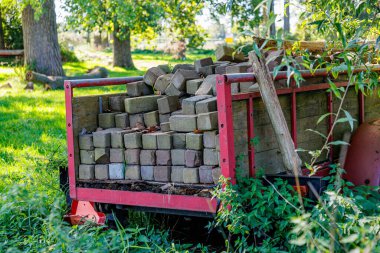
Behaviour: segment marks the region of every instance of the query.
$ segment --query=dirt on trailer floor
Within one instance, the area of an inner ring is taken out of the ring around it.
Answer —
[[[207,185],[197,184],[197,185],[178,183],[163,183],[150,181],[130,180],[109,180],[105,181],[101,180],[79,180],[76,187],[87,188],[91,188],[113,190],[129,191],[148,192],[167,194],[195,196],[211,198],[212,196],[211,190],[212,191],[216,185]]]

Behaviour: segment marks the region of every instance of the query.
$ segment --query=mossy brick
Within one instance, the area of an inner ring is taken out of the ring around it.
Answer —
[[[214,184],[217,184],[219,181],[219,179],[221,176],[222,175],[221,170],[218,166],[217,168],[212,169],[212,176]]]
[[[203,80],[201,77],[200,79],[196,79],[188,80],[186,83],[186,93],[191,95],[195,95],[196,92],[199,88],[203,81]]]
[[[172,138],[172,142],[174,150],[175,149],[185,149],[186,147],[186,134],[184,133],[173,133]]]
[[[171,181],[177,183],[183,183],[183,174],[184,166],[172,166],[171,169]]]
[[[135,114],[145,112],[154,111],[158,109],[157,102],[158,99],[162,97],[163,96],[157,95],[150,95],[148,96],[143,96],[139,97],[127,98],[124,101],[125,108],[125,112],[132,114]]]
[[[79,179],[86,180],[90,180],[94,179],[94,174],[95,166],[93,165],[81,164],[79,167],[78,172],[79,170],[79,176],[78,174]]]
[[[124,112],[125,108],[124,107],[124,99],[128,96],[124,95],[119,95],[121,96],[113,96],[109,97],[109,107],[111,111],[118,112]]]
[[[240,89],[239,88],[239,83],[231,83],[231,94],[235,94],[239,93]],[[213,93],[216,97],[216,86],[214,90],[213,89]]]
[[[124,151],[124,155],[125,163],[129,165],[139,165],[140,163],[140,149],[127,149]]]
[[[154,180],[160,182],[168,182],[170,181],[171,173],[171,166],[155,166],[154,169]]]
[[[194,61],[194,66],[196,71],[199,72],[199,69],[202,67],[212,65],[214,64],[212,58],[210,57],[206,57],[208,58],[199,59]]]
[[[130,126],[129,115],[128,113],[122,113],[115,115],[115,124],[116,128],[119,128],[124,129],[129,127]]]
[[[140,132],[135,132],[131,133],[128,133],[124,135],[124,144],[125,148],[130,149],[137,149],[142,148],[142,133]]]
[[[93,139],[93,135],[91,134],[82,134],[84,135],[79,135],[79,148],[83,150],[93,150],[94,148]]]
[[[94,132],[93,133],[93,139],[94,147],[97,148],[101,148],[110,147],[111,145],[111,133],[114,132],[120,131],[123,129],[117,128],[112,128],[110,129],[102,130]]]
[[[109,164],[109,179],[114,180],[124,180],[125,176],[125,165],[122,163],[113,163]]]
[[[170,130],[170,123],[168,122],[162,122],[164,123],[160,123],[160,128],[162,132],[169,132]]]
[[[144,180],[153,181],[154,179],[154,166],[140,166],[141,172],[141,176],[142,180]]]
[[[164,123],[169,122],[169,119],[171,115],[172,114],[168,113],[166,114],[159,114],[159,119],[160,123]]]
[[[110,163],[110,149],[108,148],[95,148],[95,160],[96,164],[106,164]]]
[[[173,112],[172,111],[171,116],[179,115],[183,115],[183,114],[182,110],[178,110]]]
[[[247,63],[241,63],[233,65],[228,66],[226,69],[226,73],[247,73],[249,68],[252,66],[250,63],[246,62]]]
[[[168,166],[172,164],[171,155],[171,154],[170,150],[157,150],[156,153],[156,165],[168,165]]]
[[[98,114],[98,126],[104,129],[111,128],[115,128],[116,124],[115,123],[115,115],[119,113],[113,112],[111,113],[102,113]]]
[[[233,59],[233,57],[234,49],[230,47],[223,45],[218,45],[215,51],[216,60],[219,61],[232,61]]]
[[[143,149],[156,149],[158,148],[157,141],[157,135],[161,133],[154,132],[152,133],[147,133],[142,135],[142,143]]]
[[[145,126],[148,127],[153,127],[159,125],[159,116],[158,111],[151,111],[153,112],[148,112],[143,114],[144,122]]]
[[[215,69],[215,74],[218,74],[222,75],[227,73],[226,71],[227,67],[231,64],[225,63],[227,64],[222,64],[218,65]]]
[[[198,95],[200,96],[195,96],[187,98],[182,100],[182,113],[185,115],[192,115],[196,114],[196,110],[195,107],[197,102],[213,97],[209,95]]]
[[[172,136],[173,132],[168,132],[164,133],[161,133],[157,135],[157,148],[159,149],[163,149],[167,150],[172,149]]]
[[[124,135],[128,133],[135,132],[132,130],[122,130],[120,131],[115,131],[111,132],[111,147],[114,148],[123,148],[124,146]]]
[[[186,81],[189,80],[193,79],[197,79],[199,78],[199,74],[194,70],[190,70],[178,69],[174,74],[171,80],[171,84],[172,84],[180,91],[186,91]]]
[[[169,120],[170,124],[170,127],[172,131],[183,132],[192,132],[197,129],[197,115],[173,115],[175,116],[171,116]]]
[[[203,152],[203,161],[204,165],[217,166],[219,165],[219,152],[215,149],[204,149]]]
[[[164,71],[166,73],[170,73],[171,71],[170,66],[167,64],[159,64],[161,65],[157,65],[157,67]]]
[[[213,183],[212,171],[213,167],[212,166],[208,166],[204,165],[199,167],[199,177],[200,183],[210,184]]]
[[[185,163],[186,167],[192,167],[190,168],[197,167],[198,167],[202,165],[203,163],[203,153],[202,151],[192,150],[186,150],[185,153]]]
[[[195,113],[197,114],[210,112],[217,111],[217,98],[215,97],[210,97],[210,98],[203,100],[197,102],[195,106]]]
[[[199,88],[196,92],[195,95],[213,95],[213,91],[216,86],[216,79],[217,75],[208,75],[204,80]]]
[[[198,72],[201,76],[206,77],[209,75],[211,75],[215,74],[215,70],[217,66],[218,65],[208,65],[210,66],[205,66],[200,68]]]
[[[93,139],[94,147],[99,148],[103,148],[112,146],[111,145],[111,132],[103,130],[92,133],[94,134],[93,135]]]
[[[198,114],[197,123],[198,129],[201,130],[207,131],[214,130],[218,129],[218,112],[211,112],[207,113],[204,113]]]
[[[193,64],[176,64],[173,68],[172,73],[174,73],[179,69],[191,70],[195,70],[195,68]]]
[[[185,167],[183,170],[183,181],[184,183],[195,184],[199,183],[199,169],[197,168],[189,168]]]
[[[109,165],[107,164],[96,164],[95,167],[95,179],[102,180],[108,180],[109,178]]]
[[[173,112],[177,110],[178,110],[179,104],[179,97],[177,96],[165,96],[157,100],[159,114],[165,114]]]
[[[113,163],[124,163],[124,149],[120,148],[111,148],[110,151],[110,162]]]
[[[218,131],[214,130],[215,131],[205,131],[203,134],[203,146],[206,148],[216,148],[216,140]]]
[[[202,150],[203,148],[203,134],[193,133],[187,133],[186,136],[186,149],[198,150]]]
[[[95,151],[93,150],[80,150],[80,160],[82,164],[95,164]]]
[[[127,93],[129,97],[136,97],[149,95],[153,94],[153,90],[152,87],[149,86],[144,83],[144,81],[139,81],[135,82],[129,83],[125,86],[127,86]],[[125,112],[125,108],[124,106],[124,110]],[[124,100],[125,102],[125,99]]]
[[[166,74],[158,77],[154,85],[155,90],[157,90],[161,92],[161,94],[164,94],[167,87],[170,83],[171,77],[172,79],[173,74]]]
[[[154,85],[158,77],[162,75],[165,75],[166,73],[165,71],[158,67],[152,67],[147,70],[143,78],[144,81],[147,85],[152,86]]]
[[[137,114],[129,114],[129,120],[131,129],[132,128],[141,127],[145,127],[144,116],[143,114],[139,113]]]
[[[172,164],[175,165],[185,165],[185,149],[172,149],[171,152]]]
[[[140,153],[140,164],[143,165],[156,165],[156,154],[155,156],[156,150],[150,150],[142,149]]]
[[[140,166],[138,165],[128,165],[126,166],[125,167],[125,179],[130,180],[140,180],[141,178],[140,170]]]
[[[252,82],[240,82],[239,85],[239,90],[241,93],[245,93],[250,92],[250,87],[255,84]]]
[[[184,95],[184,92],[181,91],[177,89],[174,85],[175,84],[170,83],[165,90],[165,94],[169,96],[176,96],[180,97],[180,96]]]

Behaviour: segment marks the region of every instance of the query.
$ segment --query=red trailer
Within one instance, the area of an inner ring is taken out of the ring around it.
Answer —
[[[73,106],[74,90],[85,87],[93,87],[117,85],[124,85],[130,82],[142,80],[142,77],[127,77],[125,78],[114,78],[87,80],[65,80],[67,142],[68,148],[68,166],[69,188],[70,197],[73,201],[71,212],[67,217],[72,223],[76,223],[84,217],[91,219],[100,224],[105,222],[105,215],[94,210],[94,203],[104,203],[120,205],[127,207],[137,207],[156,212],[175,213],[183,215],[212,216],[216,213],[220,204],[217,199],[207,197],[163,194],[150,192],[106,189],[101,189],[78,186],[77,176],[78,156],[75,138],[74,129],[79,119],[73,112],[75,105]],[[219,75],[216,80],[220,150],[220,162],[222,175],[235,183],[236,153],[234,146],[235,142],[233,117],[234,113],[232,104],[236,101],[243,101],[246,107],[245,112],[246,131],[248,140],[254,139],[254,100],[260,99],[260,93],[256,92],[236,94],[231,94],[231,83],[255,81],[255,75],[249,74],[233,74]],[[290,123],[291,135],[295,144],[297,144],[298,133],[297,116],[297,94],[304,93],[326,91],[330,87],[328,83],[319,81],[297,87],[294,80],[291,80],[291,86],[277,89],[277,95],[286,96],[290,99]],[[322,188],[320,177],[326,175],[326,169],[336,156],[332,148],[328,159],[320,163],[321,171],[311,178],[307,177],[307,171],[301,179],[301,185],[311,180],[316,180],[318,188]],[[247,144],[248,152],[249,176],[254,176],[256,167],[255,154],[255,148],[250,140]],[[359,92],[357,97],[358,123],[363,123],[365,116],[365,102],[363,94]],[[322,70],[312,74],[306,70],[302,72],[303,79],[312,80],[318,77],[327,77],[328,73]],[[325,92],[326,100],[325,108],[327,112],[333,112],[333,96],[331,92]],[[286,73],[279,72],[275,80],[287,80]],[[326,131],[331,128],[333,121],[333,116],[329,115]],[[335,82],[338,87],[347,87],[347,81]],[[307,186],[303,185],[304,194],[307,194]]]

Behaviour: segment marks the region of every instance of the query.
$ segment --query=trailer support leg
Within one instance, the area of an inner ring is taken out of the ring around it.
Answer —
[[[106,216],[105,214],[101,212],[97,212],[94,207],[94,202],[73,200],[72,202],[71,211],[68,215],[65,215],[65,220],[69,222],[72,225],[78,225],[83,224],[87,221],[93,222],[94,223],[98,225],[102,225],[104,224],[106,220]]]

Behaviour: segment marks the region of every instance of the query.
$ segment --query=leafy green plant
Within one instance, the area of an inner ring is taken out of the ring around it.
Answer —
[[[66,44],[62,43],[60,45],[60,50],[61,54],[62,62],[79,62],[79,60],[74,51],[69,48]]]
[[[341,179],[341,176],[344,171],[335,165],[332,170],[332,175],[324,179],[330,182],[327,191],[323,195],[319,197],[319,203],[310,211],[292,219],[295,226],[292,231],[292,234],[297,236],[297,239],[291,240],[292,244],[300,246],[306,246],[308,252],[378,252],[380,248],[380,200],[379,187],[373,188],[366,186],[352,188],[352,184]]]
[[[287,182],[277,178],[274,183],[270,183],[264,176],[259,176],[255,178],[245,178],[241,176],[237,176],[237,183],[233,186],[228,179],[222,177],[219,185],[213,193],[214,197],[219,198],[223,206],[222,210],[218,214],[214,224],[212,225],[225,227],[229,233],[229,240],[227,241],[228,251],[243,252],[241,251],[254,252],[270,251],[275,252],[283,250],[294,250],[297,248],[289,243],[290,240],[295,239],[294,235],[288,234],[292,227],[291,219],[296,215],[302,215],[302,209],[299,205],[297,193]],[[305,199],[305,204],[308,205],[309,201]]]

